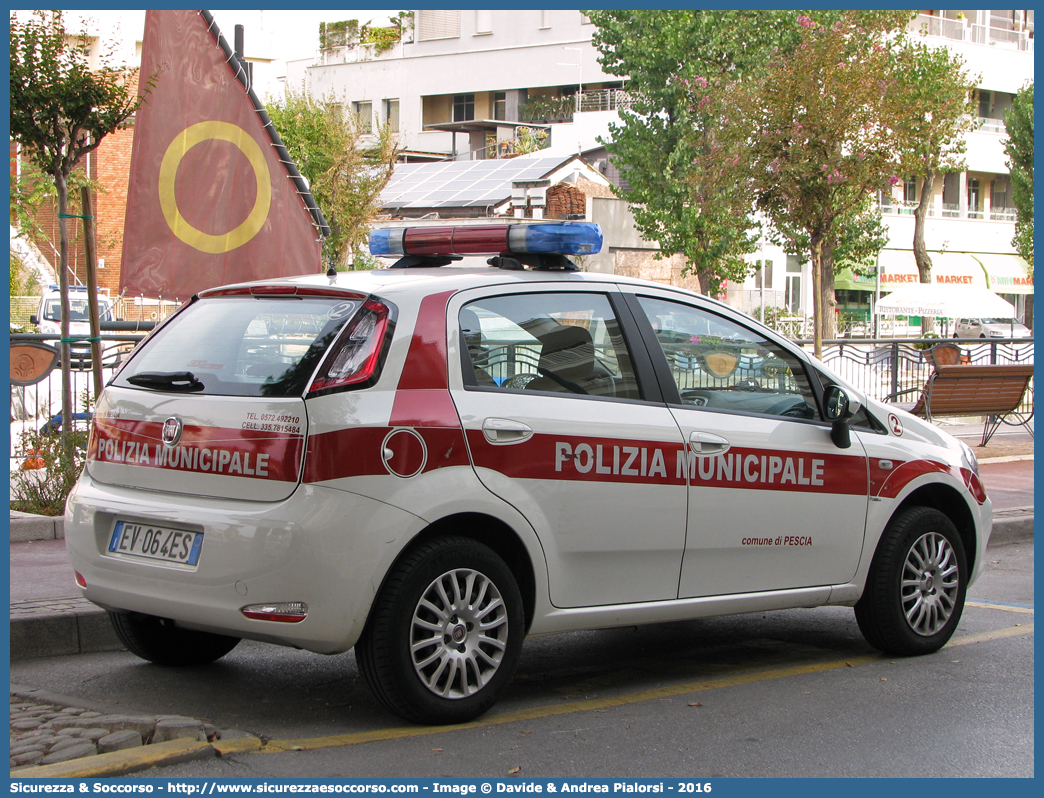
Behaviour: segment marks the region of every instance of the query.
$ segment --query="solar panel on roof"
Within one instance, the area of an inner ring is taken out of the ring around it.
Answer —
[[[566,162],[568,158],[553,156],[499,160],[451,161],[421,164],[408,164],[397,167],[390,183],[382,193],[382,203],[387,207],[462,207],[495,204],[510,199],[512,182],[516,180],[534,180],[542,178]]]

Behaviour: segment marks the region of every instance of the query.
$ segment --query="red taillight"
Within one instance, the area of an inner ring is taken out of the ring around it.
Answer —
[[[390,309],[381,302],[371,299],[366,302],[351,321],[325,359],[307,393],[312,395],[326,390],[362,384],[373,378],[379,364],[381,352],[389,322]]]
[[[299,623],[306,619],[309,607],[303,602],[275,602],[277,603],[249,605],[241,608],[241,612],[245,617],[256,620],[270,621],[288,623]]]
[[[78,586],[82,588],[87,588],[85,577],[79,572],[74,570],[75,581]]]

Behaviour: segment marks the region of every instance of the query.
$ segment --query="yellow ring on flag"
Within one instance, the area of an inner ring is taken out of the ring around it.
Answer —
[[[251,240],[263,227],[270,211],[272,193],[270,173],[261,148],[250,134],[234,124],[211,120],[192,125],[176,136],[164,153],[159,172],[159,199],[163,214],[170,229],[180,240],[198,250],[211,254],[221,254],[239,247]],[[220,140],[232,143],[244,154],[253,169],[257,186],[255,203],[245,221],[235,228],[222,235],[212,235],[199,230],[187,222],[179,211],[175,194],[175,180],[178,168],[186,153],[194,146],[208,140]]]

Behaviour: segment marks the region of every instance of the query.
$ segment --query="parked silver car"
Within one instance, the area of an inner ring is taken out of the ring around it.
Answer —
[[[1034,335],[1025,325],[1012,318],[998,318],[961,318],[956,321],[954,338],[1029,338]]]

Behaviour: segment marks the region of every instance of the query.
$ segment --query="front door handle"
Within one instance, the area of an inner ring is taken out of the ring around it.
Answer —
[[[496,445],[500,445],[520,443],[532,437],[533,429],[525,424],[512,420],[500,418],[486,418],[482,425],[482,432],[489,443]]]
[[[730,442],[722,436],[712,433],[697,431],[693,431],[689,437],[689,446],[692,453],[700,456],[717,455],[725,453],[731,446]]]

